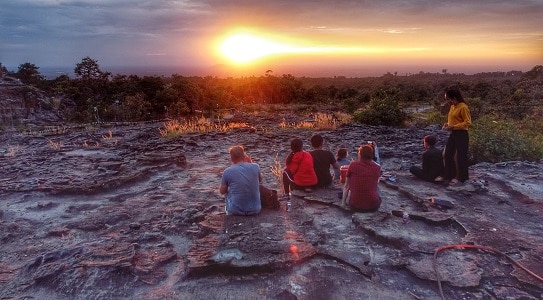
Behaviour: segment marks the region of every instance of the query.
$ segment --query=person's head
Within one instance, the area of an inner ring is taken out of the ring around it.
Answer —
[[[367,144],[360,147],[359,147],[358,151],[358,155],[360,159],[365,160],[373,160],[374,156],[374,150],[372,146],[368,144]]]
[[[457,102],[455,103],[465,102],[463,98],[459,89],[455,87],[451,87],[451,88],[446,89],[444,97],[447,100],[451,102]]]
[[[343,148],[340,148],[337,150],[336,159],[339,160],[346,158],[348,154],[347,149]]]
[[[426,135],[424,138],[424,143],[425,147],[434,147],[436,145],[437,141],[437,140],[436,136],[432,135]]]
[[[299,152],[303,150],[303,143],[301,139],[296,138],[292,140],[290,145],[291,147],[291,151],[294,152]]]
[[[312,147],[318,149],[316,148],[321,148],[324,142],[322,135],[318,134],[314,134],[310,139]]]
[[[234,163],[245,161],[245,154],[243,146],[233,146],[229,148],[230,158],[231,156],[231,161]]]

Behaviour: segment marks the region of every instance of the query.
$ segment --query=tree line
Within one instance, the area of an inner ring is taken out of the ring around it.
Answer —
[[[386,117],[372,115],[369,119],[359,118],[360,121],[385,125],[398,125],[405,115],[393,113],[402,107],[417,104],[437,106],[441,105],[445,88],[453,85],[458,86],[470,101],[470,106],[474,114],[498,113],[513,118],[522,118],[526,116],[541,113],[541,99],[543,95],[543,66],[539,65],[526,72],[517,71],[480,73],[472,75],[450,74],[445,69],[440,73],[419,73],[402,76],[397,74],[387,73],[380,77],[350,78],[339,76],[324,78],[295,77],[289,74],[275,76],[272,70],[267,70],[263,75],[238,78],[227,78],[173,75],[167,77],[161,76],[115,75],[102,70],[96,59],[85,57],[74,68],[75,79],[63,74],[54,79],[45,79],[39,71],[39,67],[29,62],[21,64],[16,72],[9,72],[2,66],[4,72],[44,91],[51,97],[61,100],[61,109],[67,112],[68,121],[79,122],[110,121],[139,121],[168,118],[181,118],[203,113],[209,114],[222,109],[233,109],[242,110],[249,105],[283,104],[306,104],[329,107],[356,115],[368,107],[382,107],[384,115],[395,115]]]

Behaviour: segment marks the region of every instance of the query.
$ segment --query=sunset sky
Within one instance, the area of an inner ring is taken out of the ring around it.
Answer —
[[[387,72],[440,72],[445,69],[452,73],[470,73],[484,71],[528,70],[543,63],[543,0],[356,0],[321,1],[317,0],[197,0],[19,0],[2,2],[0,6],[0,62],[10,70],[16,70],[21,63],[29,62],[41,67],[67,66],[73,68],[86,55],[97,60],[102,69],[127,66],[179,68],[181,75],[261,75],[270,69],[276,74],[292,74],[296,76],[356,76],[381,75]],[[183,74],[182,70],[189,70],[197,74]]]

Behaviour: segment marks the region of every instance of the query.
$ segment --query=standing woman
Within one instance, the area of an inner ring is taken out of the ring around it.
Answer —
[[[444,124],[443,129],[450,131],[446,146],[444,155],[445,165],[445,179],[450,180],[450,184],[456,184],[460,181],[462,183],[469,179],[468,170],[468,149],[469,141],[468,128],[471,124],[471,117],[469,109],[458,88],[450,88],[445,91],[445,99],[451,104],[448,115],[448,122]],[[456,156],[456,165],[455,162],[455,154]]]

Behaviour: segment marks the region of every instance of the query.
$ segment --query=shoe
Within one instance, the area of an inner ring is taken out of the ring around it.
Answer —
[[[449,185],[458,185],[459,183],[460,182],[456,179],[451,179],[449,183]]]
[[[435,178],[434,181],[437,182],[441,182],[445,181],[445,178],[441,176],[439,176]]]
[[[290,199],[290,195],[284,195],[280,197],[279,196],[278,201],[289,201]]]

